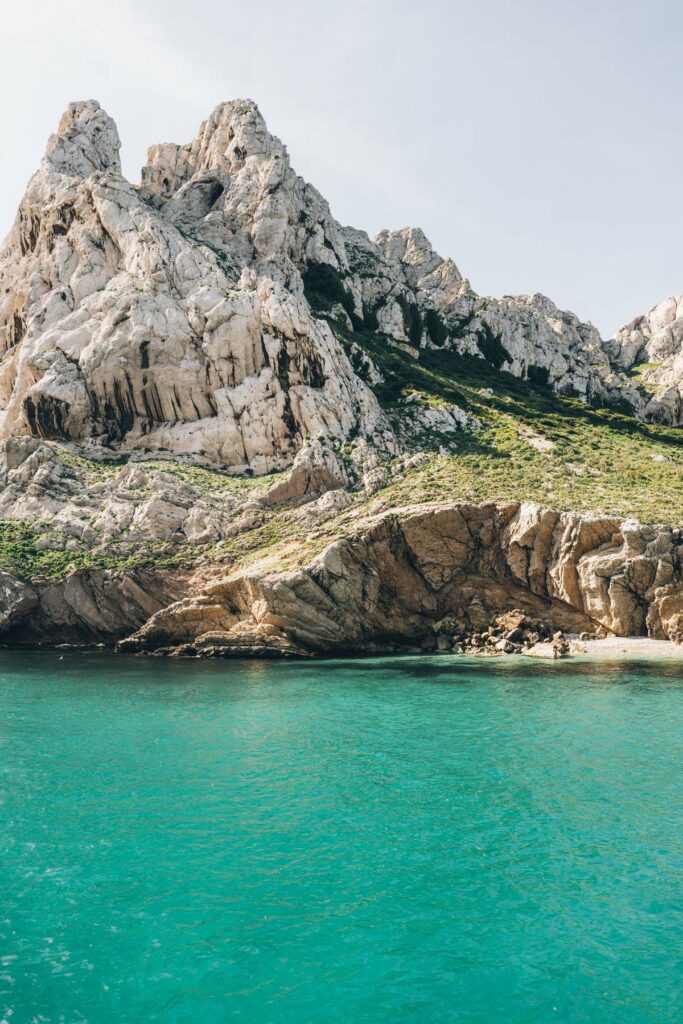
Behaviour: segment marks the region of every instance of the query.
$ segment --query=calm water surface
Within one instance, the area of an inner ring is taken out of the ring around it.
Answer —
[[[480,664],[447,657],[315,663],[200,663],[3,652],[0,663],[0,1022],[167,1022],[271,1024],[393,1022],[659,1024],[683,1021],[683,666]]]

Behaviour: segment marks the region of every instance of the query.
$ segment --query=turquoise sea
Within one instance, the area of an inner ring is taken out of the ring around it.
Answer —
[[[6,1024],[164,1022],[275,1024],[393,1022],[660,1024],[683,1021],[683,664],[536,664],[515,660],[491,663],[451,657],[329,661],[313,663],[203,663],[90,655],[0,652],[0,1021]]]

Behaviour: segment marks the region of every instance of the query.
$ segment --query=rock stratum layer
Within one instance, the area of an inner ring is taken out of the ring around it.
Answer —
[[[447,636],[457,630],[483,630],[508,608],[520,608],[556,628],[572,632],[597,631],[683,641],[683,595],[681,588],[683,533],[610,519],[587,519],[528,504],[443,505],[385,513],[363,525],[357,532],[330,545],[317,559],[298,571],[273,572],[259,566],[199,586],[199,592],[156,613],[123,647],[127,649],[155,649],[167,643],[241,653],[264,654],[276,649],[321,653],[345,650],[384,650],[421,644],[434,633]]]
[[[565,416],[584,417],[583,452],[627,437],[632,480],[673,479],[680,447],[672,432],[654,434],[648,424],[669,428],[683,424],[683,299],[666,300],[604,342],[595,329],[541,295],[491,298],[477,295],[452,260],[439,257],[419,228],[383,231],[374,238],[336,222],[322,196],[292,170],[285,146],[271,135],[252,101],[221,103],[189,144],[152,146],[138,186],[121,175],[117,126],[95,101],[71,104],[28,187],[0,256],[0,565],[0,635],[7,643],[121,643],[121,649],[248,654],[307,654],[333,651],[449,647],[449,630],[482,628],[507,609],[520,608],[561,629],[683,639],[680,529],[639,524],[622,515],[580,515],[525,501],[453,500],[446,479],[430,469],[441,459],[470,458],[475,477],[485,460],[511,459],[528,491],[530,447],[552,489],[603,470],[557,454],[564,432],[549,440],[555,396]],[[419,479],[442,501],[381,512],[392,483]],[[607,490],[597,483],[583,489],[600,512]],[[505,387],[523,381],[534,401],[526,409],[523,392]],[[506,490],[494,465],[494,499]],[[664,467],[655,478],[649,459]]]
[[[484,630],[504,611],[518,607],[553,628],[578,633],[641,635],[683,642],[683,533],[679,530],[641,526],[634,522],[557,512],[534,504],[496,503],[473,505],[454,503],[401,509],[369,519],[300,568],[283,570],[266,563],[223,575],[208,566],[188,576],[149,571],[128,576],[94,570],[74,574],[67,581],[20,588],[5,579],[5,638],[11,641],[48,639],[105,640],[128,636],[119,646],[122,650],[269,656],[411,649],[460,630]]]

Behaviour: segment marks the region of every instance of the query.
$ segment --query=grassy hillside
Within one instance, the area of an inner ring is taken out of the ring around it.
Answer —
[[[426,404],[457,404],[480,422],[483,429],[454,432],[441,456],[407,475],[382,495],[387,503],[400,504],[407,501],[448,499],[530,499],[562,509],[636,517],[645,522],[683,523],[683,430],[642,423],[631,417],[609,409],[593,409],[577,399],[560,397],[547,388],[512,376],[478,359],[440,350],[422,350],[419,361],[389,345],[379,335],[366,332],[348,333],[336,323],[332,327],[348,349],[354,342],[368,352],[384,376],[384,382],[376,387],[377,396],[389,413],[400,417],[405,397],[419,395]],[[425,438],[425,448],[435,439]]]
[[[244,564],[273,555],[279,568],[291,568],[310,559],[338,536],[350,531],[360,516],[404,505],[430,501],[531,500],[562,510],[637,518],[642,522],[683,525],[683,431],[644,423],[609,409],[593,409],[578,400],[559,396],[546,387],[517,379],[478,359],[438,350],[421,351],[419,362],[377,334],[358,330],[351,333],[332,320],[330,324],[353,358],[353,346],[361,346],[371,357],[385,378],[374,390],[389,416],[400,422],[417,401],[436,408],[457,404],[481,425],[476,429],[459,429],[446,436],[427,432],[413,438],[414,449],[432,454],[425,463],[406,470],[398,459],[388,466],[388,484],[370,497],[356,491],[353,504],[338,515],[302,532],[297,510],[272,511],[264,525],[216,545],[210,558]]]
[[[228,564],[249,562],[275,552],[283,568],[310,557],[336,536],[351,529],[360,515],[402,505],[428,501],[533,500],[562,510],[636,517],[642,521],[683,525],[683,431],[644,423],[609,409],[594,409],[575,399],[558,396],[542,385],[520,380],[479,359],[441,350],[421,350],[419,361],[391,345],[382,335],[361,329],[349,332],[334,320],[329,323],[356,363],[359,347],[368,352],[384,377],[374,390],[390,418],[399,425],[420,405],[439,408],[457,405],[478,425],[444,434],[426,430],[409,438],[407,447],[430,455],[423,463],[407,469],[399,458],[386,465],[386,485],[368,498],[362,489],[353,493],[353,504],[331,519],[302,525],[300,509],[265,509],[257,522],[226,540],[200,545],[150,540],[131,545],[125,536],[98,546],[80,545],[78,550],[57,550],[44,545],[45,529],[14,521],[0,522],[0,569],[28,577],[39,575],[59,577],[79,567],[99,566],[127,570],[137,566],[191,566],[198,558]],[[274,482],[272,478],[246,479],[180,462],[148,461],[145,468],[170,473],[199,494],[210,493],[244,501],[257,497]],[[104,464],[60,449],[59,456],[85,490],[115,476],[124,460]]]

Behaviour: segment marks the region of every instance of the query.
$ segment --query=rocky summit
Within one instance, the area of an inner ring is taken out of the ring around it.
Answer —
[[[540,639],[557,631],[683,639],[683,296],[666,299],[608,339],[543,296],[479,296],[451,259],[439,257],[419,228],[381,231],[375,238],[336,222],[325,199],[292,169],[286,147],[270,134],[255,103],[241,100],[219,104],[191,143],[152,145],[137,186],[122,177],[117,126],[95,100],[70,104],[30,182],[0,256],[0,639],[9,644],[116,643],[124,650],[197,654],[305,655],[342,650],[469,649],[485,636],[502,652],[513,643],[498,624],[514,611]]]

